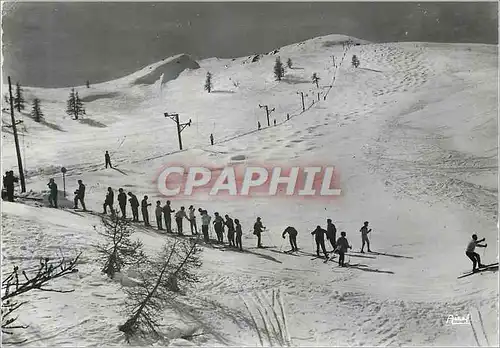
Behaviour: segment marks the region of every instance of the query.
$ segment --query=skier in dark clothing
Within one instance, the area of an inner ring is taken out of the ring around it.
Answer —
[[[7,196],[8,201],[13,202],[14,202],[14,185],[17,181],[18,183],[18,178],[14,176],[14,172],[12,171],[8,171],[3,179],[3,184],[5,188]]]
[[[284,231],[282,235],[283,239],[285,239],[285,236],[288,232],[290,244],[292,248],[291,251],[298,251],[297,242],[296,243],[296,238],[298,234],[297,230],[294,227],[288,226]]]
[[[315,230],[310,234],[315,235],[315,239],[317,248],[317,253],[316,251],[318,258],[320,255],[320,246],[327,260],[328,259],[328,255],[325,246],[324,240],[324,236],[327,232],[327,231],[323,229],[318,225]]]
[[[126,205],[127,197],[123,189],[124,188],[119,188],[118,201],[121,212],[124,219],[126,218]]]
[[[175,211],[176,210],[171,209],[170,203],[171,204],[170,200],[169,199],[163,207],[163,211],[165,223],[165,228],[167,233],[172,233],[171,224],[171,213]]]
[[[148,207],[151,206],[151,203],[148,203],[148,197],[146,194],[141,202],[141,209],[143,217],[144,222],[146,227],[151,227],[150,223],[149,222],[149,216]]]
[[[235,225],[236,241],[235,245],[240,251],[244,250],[242,248],[242,228],[239,220],[237,219],[234,220]]]
[[[368,226],[369,222],[367,221],[365,221],[363,226],[360,230],[362,238],[362,247],[360,252],[363,253],[364,253],[364,247],[366,242],[368,248],[368,252],[371,252],[370,247],[370,245],[368,237],[368,233],[369,233],[373,230],[369,229],[368,231]]]
[[[218,212],[215,212],[214,215],[215,215],[213,225],[214,223],[214,229],[216,233],[218,241],[219,244],[223,244],[224,226],[224,221],[222,217],[220,216]]]
[[[57,204],[58,187],[53,178],[52,177],[49,181],[48,186],[50,190],[48,201],[49,199],[49,203],[52,208],[53,207],[57,208],[58,207]]]
[[[327,219],[327,238],[330,242],[334,251],[336,248],[336,228],[331,219]]]
[[[109,151],[106,151],[105,156],[105,165],[107,169],[109,164],[110,169],[111,168],[113,168],[111,164],[110,156],[108,152]]]
[[[224,223],[227,227],[228,232],[227,234],[229,245],[230,246],[236,246],[234,238],[235,230],[233,219],[232,219],[226,214],[225,216],[226,220]]]
[[[198,235],[197,228],[195,212],[195,209],[192,204],[188,209],[189,209],[189,218],[191,231],[192,235]]]
[[[161,206],[161,202],[158,200],[156,203],[155,213],[157,225],[158,230],[163,230],[162,224],[163,216],[162,218],[163,213],[163,209]]]
[[[86,211],[85,202],[84,204],[85,190],[85,186],[82,181],[83,180],[78,180],[79,187],[78,188],[75,192],[74,205],[74,209],[78,209],[78,202],[79,200],[81,204],[84,211]]]
[[[487,244],[482,245],[481,242],[485,241],[485,238],[478,240],[476,239],[478,238],[476,234],[473,234],[471,240],[468,244],[466,250],[466,255],[470,258],[473,263],[473,272],[477,271],[476,265],[478,265],[478,268],[484,267],[484,266],[481,262],[479,254],[474,251],[476,246],[477,247],[482,247],[486,248]]]
[[[114,193],[111,187],[108,187],[108,191],[106,195],[105,201],[103,205],[103,214],[107,214],[107,207],[109,207],[111,211],[111,214],[113,217],[114,213],[113,205],[114,203]]]
[[[179,235],[183,235],[183,224],[182,226],[183,218],[186,218],[189,222],[189,219],[185,211],[185,207],[183,205],[181,208],[175,215],[176,222],[177,226],[177,230]]]
[[[257,241],[257,246],[258,248],[262,248],[261,239],[261,234],[265,229],[265,228],[262,223],[260,217],[257,217],[257,219],[254,225],[254,230],[253,234],[257,236],[258,240]]]
[[[346,236],[346,232],[341,232],[341,237],[337,240],[336,244],[337,248],[336,251],[338,252],[339,256],[339,266],[344,267],[345,267],[344,261],[345,259],[345,253],[346,253],[348,249],[352,249],[352,246],[349,245],[348,241],[345,236]]]
[[[129,202],[131,207],[133,218],[132,222],[138,222],[139,220],[139,215],[138,211],[139,203],[138,199],[135,195],[130,192],[128,192],[128,196],[130,197]]]
[[[211,145],[214,145],[214,139],[213,134],[210,134],[210,137]]]

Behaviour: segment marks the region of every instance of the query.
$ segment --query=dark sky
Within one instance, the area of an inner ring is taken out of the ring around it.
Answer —
[[[432,2],[398,2],[345,3],[335,2],[273,2],[236,3],[226,2],[184,2],[129,2],[113,3],[109,2],[49,3],[13,3],[4,9],[3,24],[4,77],[10,74],[14,80],[28,86],[63,87],[83,84],[87,80],[98,82],[124,76],[146,65],[179,53],[187,53],[196,58],[218,57],[229,58],[270,51],[278,47],[321,35],[344,34],[376,42],[403,41],[462,42],[497,44],[498,40],[498,2]]]

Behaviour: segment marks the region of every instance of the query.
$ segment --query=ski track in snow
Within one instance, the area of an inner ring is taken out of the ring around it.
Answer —
[[[156,92],[151,86],[127,86],[126,80],[93,86],[88,93],[87,113],[107,128],[93,128],[61,118],[66,90],[29,89],[28,93],[39,96],[49,121],[61,125],[65,132],[49,130],[31,122],[26,134],[28,186],[45,191],[48,178],[59,173],[61,164],[68,168],[66,180],[68,194],[81,176],[87,184],[87,206],[99,212],[107,185],[149,195],[151,202],[161,199],[153,182],[156,169],[168,162],[196,161],[224,166],[228,163],[252,161],[276,162],[325,160],[339,167],[344,192],[341,200],[329,204],[297,201],[272,204],[258,199],[242,202],[175,200],[175,206],[194,204],[240,217],[246,232],[258,214],[271,232],[262,237],[265,244],[280,246],[283,227],[294,225],[299,231],[299,247],[313,251],[308,230],[331,215],[339,231],[345,230],[354,249],[345,260],[354,267],[338,268],[335,259],[325,264],[299,252],[298,258],[264,249],[250,249],[245,253],[204,248],[201,281],[164,316],[169,332],[182,332],[178,321],[204,332],[195,343],[205,345],[374,345],[478,345],[471,327],[446,325],[447,316],[473,313],[473,324],[479,344],[497,344],[497,274],[480,274],[457,281],[457,273],[471,266],[462,251],[472,230],[485,235],[493,247],[496,236],[497,205],[496,88],[496,58],[490,46],[407,43],[367,44],[351,47],[338,68],[331,67],[331,53],[339,60],[343,55],[341,46],[326,47],[327,36],[280,49],[280,56],[291,56],[297,68],[288,70],[282,83],[274,82],[269,72],[275,56],[264,56],[256,63],[243,63],[245,59],[201,61],[199,70],[187,70]],[[23,335],[30,345],[123,345],[123,340],[116,327],[125,320],[119,311],[123,295],[121,284],[107,280],[93,261],[95,253],[91,248],[98,238],[92,226],[99,223],[97,216],[38,207],[26,200],[26,205],[3,203],[2,242],[3,272],[19,261],[26,268],[35,268],[39,257],[83,251],[78,274],[55,282],[53,286],[75,288],[70,294],[29,293],[19,321],[31,324]],[[180,113],[182,120],[191,118],[194,124],[183,132],[184,151],[178,151],[173,122],[163,117],[165,111]],[[373,225],[372,248],[380,253],[359,254],[359,227],[366,218]],[[257,118],[266,127],[259,103],[276,107],[277,126],[255,131]],[[334,80],[326,98],[312,104],[316,92],[309,79],[313,71],[319,72],[323,86]],[[155,250],[166,236],[138,227],[136,233],[150,251]],[[219,93],[207,94],[199,86],[207,69],[214,72],[214,83]],[[15,165],[10,137],[4,137],[4,166]],[[103,150],[110,150],[117,171],[103,170]],[[296,90],[309,92],[303,114]],[[352,53],[360,57],[361,65],[357,70],[350,67]],[[243,248],[254,247],[254,237],[244,235]],[[487,248],[485,259],[492,260],[497,254],[497,247]],[[206,146],[209,133],[216,134],[216,145]],[[239,88],[227,81],[240,81]]]

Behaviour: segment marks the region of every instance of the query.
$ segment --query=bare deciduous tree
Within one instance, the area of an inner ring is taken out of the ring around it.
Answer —
[[[19,266],[16,265],[11,273],[5,276],[2,282],[2,306],[1,311],[2,321],[1,325],[2,333],[8,335],[12,335],[14,329],[24,329],[26,326],[15,324],[18,318],[15,313],[25,302],[19,302],[16,298],[20,295],[33,290],[64,293],[72,292],[75,290],[63,290],[46,287],[47,283],[53,280],[64,276],[68,274],[78,272],[76,265],[81,253],[76,258],[67,260],[63,257],[56,263],[49,263],[49,258],[41,259],[36,275],[30,276],[27,274],[26,270],[20,271]],[[19,342],[8,342],[14,344],[24,343],[24,341]]]
[[[137,287],[124,288],[128,296],[125,305],[125,310],[131,317],[118,329],[125,333],[128,342],[132,336],[139,334],[144,336],[150,334],[159,337],[159,328],[162,317],[161,313],[170,302],[181,292],[181,288],[186,287],[198,281],[195,270],[201,266],[200,254],[201,250],[197,245],[196,241],[184,241],[176,240],[172,242],[168,242],[158,256],[158,260],[151,261],[149,265],[140,271],[141,277],[141,282]]]

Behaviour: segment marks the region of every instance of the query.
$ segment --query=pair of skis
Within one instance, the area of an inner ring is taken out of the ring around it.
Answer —
[[[494,270],[498,270],[499,264],[498,266],[498,262],[490,264],[486,265],[485,265],[482,267],[477,268],[475,271],[468,272],[457,277],[457,279],[460,279],[474,274],[484,272],[482,271]]]

